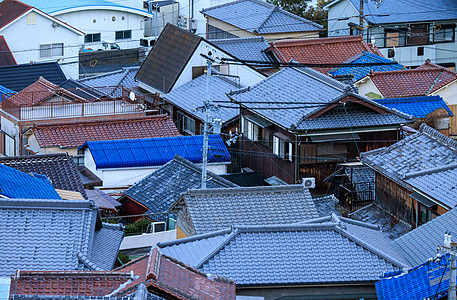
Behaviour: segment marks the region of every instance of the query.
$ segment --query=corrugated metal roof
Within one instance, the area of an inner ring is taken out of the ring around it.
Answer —
[[[83,149],[87,147],[90,151],[95,162],[97,169],[112,168],[126,168],[148,166],[159,166],[164,164],[173,159],[176,153],[192,162],[197,163],[202,162],[203,136],[179,136],[177,137],[171,137],[144,139],[101,141],[89,141],[83,144],[79,149]],[[218,162],[225,163],[231,161],[231,157],[220,135],[209,135],[208,163]]]
[[[396,109],[403,112],[413,116],[417,118],[423,118],[439,109],[443,109],[446,113],[440,115],[447,116],[453,116],[452,112],[449,108],[444,100],[439,96],[422,96],[420,97],[394,98],[392,99],[378,99],[372,100],[378,103],[390,108]]]
[[[138,87],[138,83],[135,81],[135,77],[140,67],[126,67],[119,70],[102,74],[79,79],[78,81],[88,86],[93,87],[116,86],[121,85],[128,88]]]
[[[32,173],[30,175],[4,165],[0,164],[0,194],[9,198],[32,199],[62,199],[56,191],[47,177],[38,174],[39,176]]]

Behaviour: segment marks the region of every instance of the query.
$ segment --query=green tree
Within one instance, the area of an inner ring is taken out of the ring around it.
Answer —
[[[308,6],[304,0],[266,0],[269,2],[289,12],[317,23],[324,26],[327,30],[328,24],[327,20],[328,16],[328,12],[323,9],[323,6],[333,0],[318,0],[317,5],[315,6]],[[327,36],[326,32],[323,32],[323,36]]]

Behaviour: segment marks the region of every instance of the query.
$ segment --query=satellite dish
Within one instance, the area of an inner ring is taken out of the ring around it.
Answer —
[[[132,90],[129,94],[129,99],[132,101],[136,100],[135,99],[135,94]]]

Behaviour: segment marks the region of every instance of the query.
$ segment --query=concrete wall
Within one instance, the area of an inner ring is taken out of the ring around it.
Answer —
[[[30,12],[35,15],[36,21],[34,25],[28,25],[28,19],[26,14],[4,29],[0,31],[0,35],[3,35],[17,63],[20,64],[34,62],[50,62],[59,60],[61,64],[62,69],[67,77],[77,79],[79,74],[78,58],[79,50],[79,44],[83,42],[83,36],[73,31],[62,25],[55,26],[56,22],[51,18],[42,16],[41,14],[34,12]],[[49,44],[64,43],[63,56],[40,57],[40,45]]]
[[[122,11],[107,9],[89,9],[87,10],[70,12],[56,15],[57,18],[81,30],[87,34],[96,33],[101,33],[101,41],[117,42],[121,49],[134,48],[141,46],[139,40],[144,37],[144,16],[137,14]],[[131,39],[119,40],[115,40],[115,31],[130,30],[132,31],[132,35]],[[90,43],[85,44],[86,47],[90,47],[90,45],[100,44],[100,42]]]

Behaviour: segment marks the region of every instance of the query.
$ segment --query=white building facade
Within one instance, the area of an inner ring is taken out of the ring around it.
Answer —
[[[3,35],[8,45],[17,64],[21,64],[33,62],[47,62],[58,61],[61,66],[63,71],[68,78],[73,78],[77,79],[79,75],[79,49],[78,45],[83,42],[84,36],[83,32],[67,24],[34,8],[28,11],[0,29],[0,35]]]

